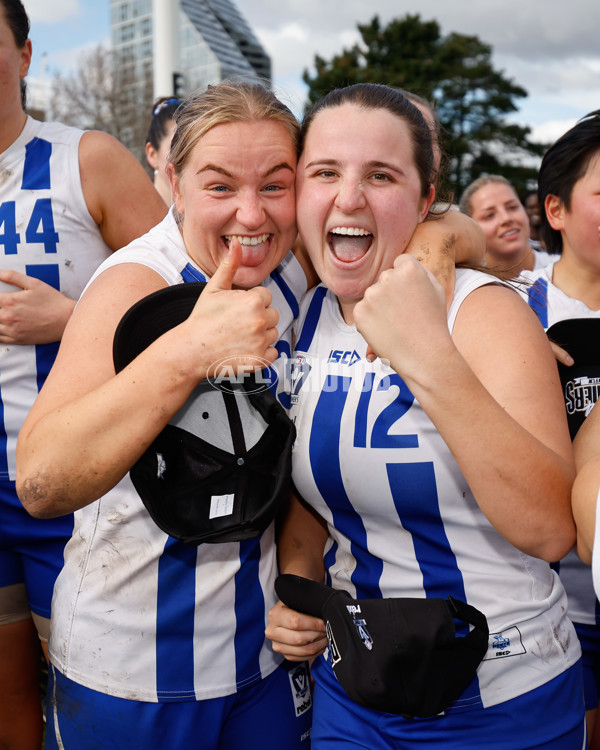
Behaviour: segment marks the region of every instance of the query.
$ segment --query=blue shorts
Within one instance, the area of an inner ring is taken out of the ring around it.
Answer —
[[[310,679],[307,664],[285,663],[259,683],[230,696],[200,701],[157,703],[141,702],[118,698],[85,688],[65,677],[52,666],[49,673],[46,737],[45,750],[56,750],[60,748],[85,748],[89,750],[166,750],[186,748],[209,750],[309,750],[312,709]]]
[[[26,512],[19,500],[15,488],[15,483],[7,479],[0,479],[0,588],[16,584],[25,584],[30,608],[34,612],[43,617],[49,618],[54,584],[64,562],[63,554],[65,545],[71,536],[73,528],[73,515],[50,519],[35,519]]]
[[[573,623],[581,645],[582,653],[583,675],[585,706],[586,710],[597,709],[599,704],[600,696],[600,625],[589,625],[577,623]]]
[[[320,658],[313,665],[315,687],[312,738],[312,750],[405,750],[415,747],[433,750],[530,750],[536,748],[547,750],[583,750],[587,745],[580,662],[546,684],[519,697],[494,706],[450,713],[426,719],[404,719],[399,716],[378,712],[362,707],[351,700],[339,685],[330,667]]]

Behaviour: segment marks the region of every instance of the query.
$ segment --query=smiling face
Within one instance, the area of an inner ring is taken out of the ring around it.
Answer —
[[[298,167],[297,186],[297,214],[299,230],[319,277],[338,297],[345,319],[350,322],[354,305],[362,298],[366,289],[376,281],[381,272],[392,267],[395,258],[404,251],[415,228],[426,216],[433,197],[432,189],[427,198],[423,197],[409,129],[404,120],[385,109],[370,109],[347,103],[342,105],[321,110],[310,125]]]
[[[207,274],[213,275],[227,251],[231,237],[237,237],[242,245],[242,263],[235,276],[235,285],[242,288],[250,288],[262,282],[291,249],[296,236],[294,193],[296,154],[289,131],[281,122],[269,120],[233,122],[216,125],[199,139],[180,175],[175,175],[171,164],[169,168],[176,208],[182,216],[182,234],[189,254]]]
[[[470,197],[471,217],[480,224],[485,234],[488,259],[488,265],[507,268],[520,260],[522,256],[530,252],[529,241],[530,230],[528,216],[516,193],[511,186],[501,182],[490,182],[479,189]]]

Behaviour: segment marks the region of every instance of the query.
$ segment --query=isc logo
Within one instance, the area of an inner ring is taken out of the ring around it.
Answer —
[[[328,362],[331,363],[338,363],[348,365],[352,365],[361,359],[360,355],[354,350],[352,351],[331,350],[329,355]]]

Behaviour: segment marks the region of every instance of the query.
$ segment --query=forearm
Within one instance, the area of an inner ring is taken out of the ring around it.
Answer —
[[[572,465],[517,422],[488,392],[459,353],[455,352],[443,358],[443,366],[428,372],[424,367],[416,378],[405,378],[409,388],[441,434],[458,464],[479,506],[490,522],[509,542],[526,553],[551,561],[561,558],[574,544],[574,526],[570,506],[570,493],[573,477]]]
[[[35,517],[52,517],[72,512],[96,500],[117,484],[185,401],[197,380],[184,370],[167,347],[162,347],[158,355],[158,343],[152,349],[144,352],[122,372],[88,393],[45,414],[38,419],[35,409],[25,423],[18,440],[17,455],[17,490],[24,507]]]
[[[278,542],[278,559],[281,573],[290,573],[314,580],[324,581],[324,573],[323,552],[328,536],[326,525],[312,510],[292,493],[289,508],[282,526]]]

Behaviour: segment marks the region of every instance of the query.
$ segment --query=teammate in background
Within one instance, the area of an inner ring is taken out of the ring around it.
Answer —
[[[507,278],[517,277],[521,270],[532,270],[544,267],[554,259],[545,252],[533,250],[529,242],[530,230],[529,219],[524,207],[512,185],[503,177],[498,175],[478,178],[466,188],[459,202],[459,209],[480,224],[486,237],[486,265],[493,271],[502,273]]]
[[[538,191],[534,190],[526,194],[523,200],[523,204],[526,212],[529,218],[530,226],[530,244],[533,249],[537,251],[541,251],[546,250],[545,243],[541,235],[541,216]]]
[[[315,695],[312,749],[418,747],[480,750],[494,737],[502,747],[565,749],[585,746],[585,727],[579,645],[566,614],[566,592],[548,563],[567,553],[576,538],[570,506],[572,454],[556,368],[543,330],[514,291],[481,272],[458,268],[454,300],[447,316],[442,289],[413,258],[399,254],[416,224],[423,221],[431,203],[432,145],[423,119],[400,93],[381,85],[363,84],[331,92],[316,104],[303,123],[297,181],[297,217],[300,233],[322,283],[303,300],[297,326],[294,381],[296,385],[291,411],[298,432],[293,455],[293,481],[303,502],[294,503],[280,540],[280,569],[342,588],[355,598],[455,596],[484,612],[490,627],[490,647],[471,686],[443,715],[412,720],[363,708],[346,697],[325,658],[314,661]],[[325,646],[324,622],[277,605],[271,612],[267,632],[276,650],[291,659],[313,657]],[[380,358],[343,365],[331,352],[363,352],[368,344]]]
[[[542,160],[538,177],[540,205],[545,208],[541,216],[541,232],[547,248],[558,260],[539,271],[524,272],[520,275],[526,283],[521,290],[547,331],[559,321],[581,318],[600,318],[600,202],[597,195],[600,190],[600,109],[583,118],[548,149]],[[600,750],[600,731],[593,731],[600,698],[600,604],[594,593],[591,569],[583,564],[573,549],[560,563],[559,573],[568,594],[568,613],[575,626],[583,651],[584,682],[590,750]],[[593,404],[595,388],[585,388],[586,396],[579,408],[582,417]],[[578,370],[578,377],[588,375],[592,383],[600,366],[600,350],[589,371]]]
[[[86,746],[80,731],[93,734],[96,747],[163,747],[196,743],[201,726],[203,748],[308,748],[310,712],[292,689],[292,672],[264,639],[267,612],[275,601],[273,583],[277,568],[272,525],[258,540],[193,548],[167,537],[152,521],[130,481],[128,470],[184,402],[213,362],[229,354],[275,359],[279,350],[289,354],[289,329],[307,280],[302,266],[290,251],[296,237],[294,187],[298,125],[290,111],[269,92],[256,84],[222,84],[185,101],[177,111],[168,169],[176,202],[163,223],[104,263],[84,293],[66,331],[55,366],[19,438],[19,491],[24,504],[35,516],[46,517],[75,511],[77,530],[65,552],[65,566],[56,584],[50,648],[52,699],[49,704],[48,748]],[[111,351],[115,327],[126,310],[139,299],[160,288],[184,281],[210,279],[189,321],[171,330],[115,377]],[[441,254],[446,263],[460,243],[454,217]],[[423,241],[419,251],[433,259],[433,244]],[[443,221],[430,223],[435,237],[442,233]],[[183,623],[194,623],[182,634]]]
[[[0,56],[2,67],[2,95],[0,99],[0,287],[0,553],[0,746],[18,750],[39,750],[43,730],[39,691],[39,634],[46,652],[53,585],[63,561],[63,548],[73,529],[72,517],[52,520],[32,519],[21,506],[15,491],[15,451],[18,432],[53,362],[65,324],[84,285],[101,262],[120,247],[148,229],[165,215],[166,209],[141,166],[123,146],[105,133],[80,131],[57,123],[41,123],[26,115],[24,81],[32,56],[28,17],[20,0],[0,0]]]
[[[167,162],[171,141],[176,125],[174,117],[175,112],[182,101],[176,98],[161,98],[154,105],[151,120],[146,138],[145,152],[148,163],[154,171],[154,186],[167,205],[172,205],[171,183],[166,173]]]

